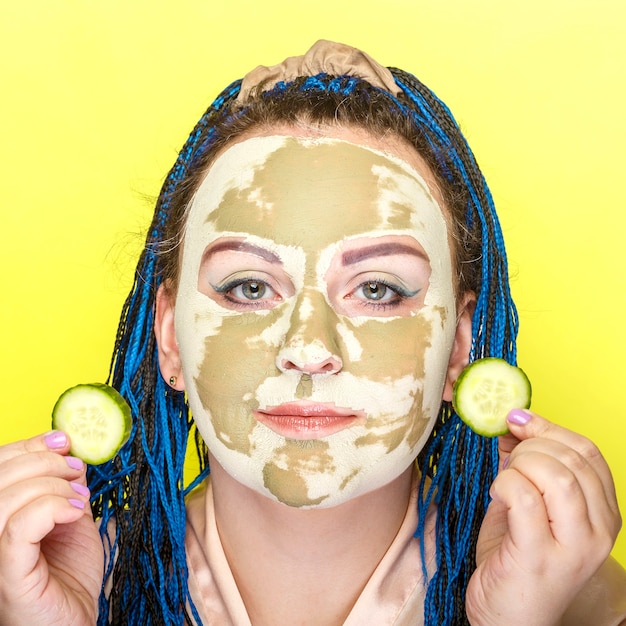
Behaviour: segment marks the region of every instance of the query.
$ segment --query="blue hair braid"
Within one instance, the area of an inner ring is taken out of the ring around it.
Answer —
[[[200,625],[198,613],[189,595],[187,584],[187,567],[184,541],[186,520],[184,497],[187,491],[209,472],[205,467],[186,491],[183,487],[183,471],[191,420],[184,394],[171,390],[159,374],[158,353],[153,331],[156,292],[163,279],[158,269],[160,250],[171,199],[179,184],[186,179],[189,169],[208,147],[213,129],[211,118],[240,91],[238,80],[221,93],[196,125],[164,182],[144,251],[139,261],[133,286],[122,312],[108,381],[120,391],[131,407],[133,422],[130,438],[114,460],[88,469],[94,515],[101,520],[100,532],[105,548],[105,581],[112,575],[114,602],[110,602],[102,590],[99,601],[99,624],[119,623],[146,624],[182,624],[189,621],[186,606],[190,607],[193,618]],[[125,566],[118,571],[113,567],[116,559]],[[108,536],[114,527],[114,538]]]
[[[488,494],[489,486],[498,472],[497,440],[489,440],[474,433],[461,422],[450,406],[443,405],[441,422],[422,458],[428,459],[428,468],[422,468],[419,505],[419,525],[416,532],[425,555],[424,521],[428,510],[435,501],[438,507],[436,530],[437,551],[436,558],[437,569],[428,584],[425,605],[425,623],[432,626],[465,623],[464,594],[474,566],[477,534],[489,501]],[[470,149],[450,111],[433,93],[411,76],[398,70],[392,70],[396,81],[412,105],[409,114],[423,131],[444,174],[450,178],[453,170],[460,175],[469,195],[466,212],[466,227],[471,230],[479,223],[482,244],[481,277],[472,323],[473,333],[470,361],[483,356],[498,356],[512,363],[516,362],[517,311],[510,295],[506,255],[502,234],[491,194]],[[426,565],[423,561],[424,576],[427,580]]]
[[[132,290],[122,312],[111,369],[111,380],[129,402],[133,413],[133,427],[130,440],[115,460],[90,470],[94,512],[102,519],[101,533],[107,554],[105,578],[113,578],[112,604],[101,594],[99,623],[184,623],[189,605],[194,621],[201,623],[187,589],[187,566],[184,546],[185,524],[183,465],[191,421],[184,394],[171,391],[159,375],[156,343],[153,333],[155,293],[164,278],[159,264],[161,246],[170,244],[164,235],[172,198],[186,183],[191,170],[200,170],[212,151],[246,129],[246,117],[260,102],[297,104],[303,116],[332,120],[347,100],[373,102],[372,108],[383,106],[394,115],[410,121],[415,133],[421,137],[439,174],[466,190],[465,227],[481,240],[480,267],[470,360],[491,354],[515,362],[516,313],[509,291],[505,250],[490,192],[468,146],[448,108],[410,74],[391,69],[402,94],[396,97],[354,77],[317,75],[277,84],[246,107],[232,104],[241,84],[235,81],[212,104],[192,132],[164,184]],[[488,502],[488,489],[497,471],[497,443],[478,436],[462,424],[446,402],[432,436],[419,458],[422,477],[418,502],[419,525],[416,531],[424,549],[424,519],[432,504],[437,504],[436,541],[436,570],[428,582],[424,612],[426,626],[467,624],[463,596],[474,567],[475,542]],[[297,111],[291,117],[283,111],[274,118],[257,121],[252,114],[250,124],[299,120]],[[206,476],[208,469],[201,464],[201,472],[188,489]],[[114,539],[109,538],[105,531],[114,520]],[[368,120],[361,116],[351,121],[368,127]],[[115,557],[124,567],[113,567]]]
[[[514,364],[516,357],[517,314],[509,291],[507,261],[501,230],[490,191],[468,145],[450,111],[431,91],[411,75],[392,69],[395,80],[403,93],[397,97],[374,87],[355,77],[320,74],[277,84],[261,96],[272,103],[285,100],[306,116],[307,111],[313,115],[363,124],[366,129],[369,122],[342,116],[350,98],[377,101],[372,107],[381,106],[380,96],[394,115],[410,120],[413,129],[422,138],[436,170],[453,184],[463,187],[467,200],[465,211],[465,226],[480,242],[480,258],[473,261],[481,266],[475,289],[477,300],[472,322],[473,333],[470,360],[489,355],[502,357]],[[422,544],[422,555],[426,557],[424,527],[426,515],[433,504],[437,504],[436,541],[436,569],[429,581],[424,559],[423,566],[427,587],[424,612],[426,626],[467,624],[465,609],[465,590],[475,567],[475,548],[479,530],[489,502],[488,489],[497,472],[497,442],[475,434],[461,422],[448,403],[443,403],[439,420],[429,444],[420,455],[421,480],[418,504],[419,525],[415,532]],[[290,121],[299,121],[296,112]],[[323,112],[327,99],[330,107]]]

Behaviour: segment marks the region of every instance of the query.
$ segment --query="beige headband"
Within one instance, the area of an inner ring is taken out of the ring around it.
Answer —
[[[347,75],[362,78],[374,86],[385,90],[395,95],[401,92],[390,71],[365,53],[357,49],[346,45],[325,40],[318,40],[305,55],[286,58],[282,63],[270,67],[266,66],[259,66],[250,72],[243,78],[240,92],[237,98],[238,103],[245,103],[254,89],[259,88],[264,91],[268,90],[281,81],[289,82],[300,76],[312,76],[322,73],[333,75]]]

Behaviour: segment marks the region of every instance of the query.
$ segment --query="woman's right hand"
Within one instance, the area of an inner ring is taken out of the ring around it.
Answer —
[[[85,463],[69,455],[70,439],[59,430],[44,435],[0,447],[0,626],[93,626],[97,618],[97,602],[102,582],[103,562],[103,548],[90,510]]]

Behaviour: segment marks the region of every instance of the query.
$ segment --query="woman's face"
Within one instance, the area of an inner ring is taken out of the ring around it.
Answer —
[[[393,155],[378,150],[384,143],[344,129],[333,137],[254,136],[231,146],[215,160],[191,203],[183,243],[180,282],[175,302],[175,330],[184,379],[194,419],[213,456],[233,478],[261,493],[293,507],[331,507],[389,483],[408,468],[427,439],[438,413],[455,334],[456,310],[447,228],[442,211],[418,170],[424,167],[416,154],[397,144]]]

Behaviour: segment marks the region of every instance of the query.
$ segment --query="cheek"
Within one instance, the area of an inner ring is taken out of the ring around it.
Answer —
[[[366,433],[355,442],[360,446],[368,446],[382,443],[389,454],[404,442],[413,450],[439,412],[451,343],[447,310],[443,307],[425,307],[413,317],[391,319],[385,323],[378,321],[368,321],[359,329],[354,329],[355,336],[359,337],[363,352],[361,360],[350,364],[350,373],[368,381],[372,394],[375,388],[377,404],[371,407],[366,424]]]
[[[366,377],[371,380],[380,382],[395,381],[408,374],[421,378],[424,376],[424,366],[426,349],[431,346],[432,320],[421,310],[416,316],[399,318],[376,319],[368,320],[360,327],[352,325],[351,333],[360,347],[360,358],[350,363],[349,369],[352,374]],[[349,319],[346,325],[350,325]]]
[[[254,392],[264,379],[277,373],[274,351],[264,338],[278,321],[278,316],[273,310],[265,314],[249,314],[223,319],[219,332],[203,339],[197,338],[203,346],[202,357],[192,384],[195,388],[198,400],[211,422],[217,438],[228,447],[248,454],[250,450],[251,433],[256,424],[251,412],[258,407]]]

